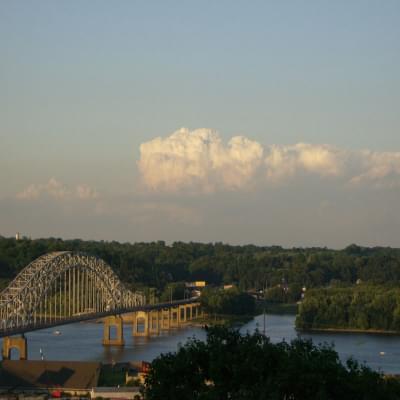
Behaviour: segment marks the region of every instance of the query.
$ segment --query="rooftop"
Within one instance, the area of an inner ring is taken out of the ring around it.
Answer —
[[[51,361],[31,360],[5,360],[1,362],[0,377],[0,387],[46,388],[51,387],[82,389],[89,389],[97,385],[98,378],[102,364],[98,362]]]

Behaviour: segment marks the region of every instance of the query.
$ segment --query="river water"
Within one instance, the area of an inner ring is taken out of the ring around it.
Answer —
[[[139,360],[150,361],[162,353],[174,351],[190,337],[195,337],[202,340],[206,337],[205,332],[199,327],[190,326],[165,332],[159,335],[148,338],[139,337],[133,338],[130,324],[124,326],[125,347],[102,347],[103,324],[97,323],[77,323],[58,327],[62,335],[54,335],[54,328],[28,333],[28,359],[40,359],[40,349],[47,360],[100,361],[106,363]],[[333,343],[343,361],[351,356],[361,362],[366,362],[371,368],[388,373],[395,373],[400,374],[400,336],[376,334],[342,333],[314,333],[299,335],[305,338],[310,338],[316,343]],[[284,340],[289,341],[299,336],[294,327],[295,316],[288,315],[270,315],[266,314],[266,335],[270,337],[272,342],[278,342]],[[241,328],[242,332],[252,332],[256,329],[263,330],[263,315],[259,315]]]

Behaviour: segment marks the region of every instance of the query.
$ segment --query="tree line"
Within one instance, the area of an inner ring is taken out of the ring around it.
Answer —
[[[209,287],[204,289],[201,294],[200,300],[203,310],[210,315],[252,315],[255,311],[256,307],[255,300],[252,296],[245,292],[241,292],[238,288],[235,287],[227,289]]]
[[[279,246],[260,246],[250,245],[236,246],[220,243],[188,243],[178,242],[168,245],[162,241],[147,243],[124,243],[99,241],[65,240],[54,238],[31,240],[27,239],[19,240],[0,237],[0,279],[4,284],[10,280],[31,261],[47,252],[65,250],[80,251],[95,255],[107,261],[124,282],[133,288],[152,287],[161,293],[173,282],[204,280],[213,285],[234,284],[242,290],[259,290],[278,287],[284,282],[285,288],[284,292],[277,290],[270,300],[279,299],[294,301],[300,297],[302,287],[313,288],[339,285],[353,285],[359,280],[373,284],[387,284],[398,285],[400,281],[400,249],[379,247],[369,248],[351,245],[342,250],[333,250],[325,248],[296,248],[286,249]]]
[[[296,320],[296,327],[302,329],[324,329],[328,328],[395,331],[400,331],[400,288],[383,286],[361,284],[352,287],[340,288],[326,288],[314,289],[308,292],[300,305],[298,314]]]

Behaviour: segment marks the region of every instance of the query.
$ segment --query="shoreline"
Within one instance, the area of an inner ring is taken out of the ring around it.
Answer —
[[[353,333],[361,334],[359,333],[368,334],[375,334],[393,336],[400,336],[400,331],[381,330],[377,329],[367,329],[345,328],[306,328],[304,329],[295,327],[295,330],[300,333],[336,333],[340,334],[342,333],[355,334]]]

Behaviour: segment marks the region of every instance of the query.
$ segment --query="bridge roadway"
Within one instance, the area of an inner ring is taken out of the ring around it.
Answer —
[[[195,297],[193,298],[169,302],[143,305],[127,307],[119,309],[115,309],[107,311],[69,316],[66,318],[59,318],[52,321],[46,321],[46,323],[35,324],[27,325],[23,327],[18,327],[10,329],[0,329],[0,338],[16,335],[38,330],[74,323],[99,319],[109,316],[112,316],[142,311],[146,312],[164,310],[177,307],[177,306],[198,303],[200,298]]]
[[[132,336],[146,336],[158,333],[162,330],[178,327],[184,323],[202,315],[198,298],[193,298],[157,304],[147,304],[144,293],[129,290],[119,279],[109,265],[98,257],[79,252],[60,251],[45,254],[34,260],[23,269],[0,294],[0,336],[3,340],[2,359],[9,359],[13,348],[18,348],[21,359],[27,359],[27,338],[23,335],[27,332],[95,319],[102,319],[104,328],[103,346],[124,346],[123,329],[124,321],[120,314],[132,313]],[[116,338],[111,332],[116,331]]]

